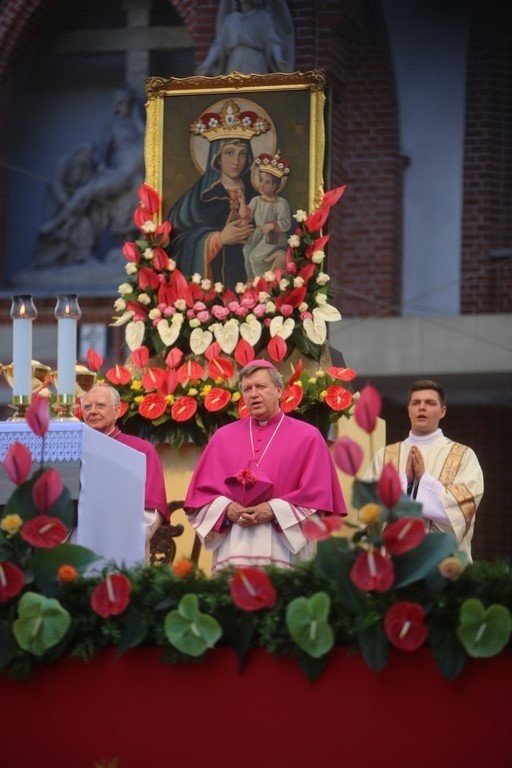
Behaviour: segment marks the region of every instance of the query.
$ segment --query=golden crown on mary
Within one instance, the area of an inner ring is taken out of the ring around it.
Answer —
[[[233,99],[227,99],[219,112],[205,112],[189,127],[191,132],[210,141],[221,139],[248,139],[266,132],[270,127],[268,120],[253,110],[241,110],[238,104]]]

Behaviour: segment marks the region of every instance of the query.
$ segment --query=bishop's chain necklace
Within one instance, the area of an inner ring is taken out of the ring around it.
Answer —
[[[250,437],[252,456],[253,461],[256,467],[259,467],[265,456],[271,444],[281,425],[285,415],[283,411],[280,419],[273,432],[262,453],[261,457],[257,461],[255,455],[253,435],[253,419],[251,416],[249,425],[250,429]]]

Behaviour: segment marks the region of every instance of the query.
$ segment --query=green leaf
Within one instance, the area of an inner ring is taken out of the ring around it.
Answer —
[[[17,646],[12,630],[8,622],[0,620],[0,669],[5,669],[14,656]]]
[[[304,652],[298,652],[297,660],[301,669],[310,681],[313,682],[318,679],[321,674],[327,666],[329,662],[329,657],[327,654],[319,658],[315,658]]]
[[[20,647],[36,656],[42,656],[46,650],[59,643],[66,633],[71,623],[70,614],[54,599],[49,599],[36,593],[28,592],[21,597],[18,606],[19,618],[14,621],[13,626],[14,635]]]
[[[170,612],[166,615],[164,623],[164,631],[169,642],[181,652],[194,657],[200,656],[208,649],[213,647],[222,634],[222,628],[216,619],[199,611],[198,600],[197,596],[193,594],[188,594],[183,596],[178,605],[177,609]]]
[[[223,617],[222,623],[223,631],[223,645],[227,645],[231,647],[235,650],[238,660],[239,669],[243,666],[248,650],[253,646],[255,625],[256,617],[251,613],[245,612],[240,616],[233,617],[231,616]]]
[[[367,665],[375,671],[378,671],[386,666],[388,661],[389,647],[388,641],[382,626],[374,626],[359,628],[358,633],[362,655]]]
[[[432,532],[415,548],[404,554],[393,558],[395,577],[395,588],[404,586],[415,582],[424,578],[441,563],[444,558],[454,553],[457,549],[457,542],[453,535],[443,532]]]
[[[462,671],[466,662],[467,656],[463,648],[454,631],[447,631],[445,627],[429,626],[429,643],[432,654],[440,671],[445,678],[449,680],[454,680]]]
[[[345,608],[355,611],[364,599],[364,595],[350,581],[349,574],[358,553],[350,548],[349,542],[342,537],[330,537],[329,539],[319,542],[315,562],[316,567],[321,576],[330,581],[336,593],[336,597],[341,601]]]
[[[35,549],[28,563],[28,567],[33,571],[35,581],[38,588],[43,594],[50,596],[57,594],[58,587],[57,574],[59,567],[65,564],[72,565],[82,575],[90,565],[101,558],[91,550],[75,544],[63,544],[46,550],[41,548]]]
[[[459,616],[459,625],[457,629],[457,636],[469,655],[476,658],[487,658],[496,655],[502,651],[509,642],[512,630],[512,618],[508,608],[499,604],[493,604],[486,609],[481,601],[475,598],[470,598],[461,605]]]
[[[330,651],[334,644],[334,634],[328,622],[328,618],[330,606],[330,596],[324,592],[318,592],[309,598],[303,597],[296,598],[288,604],[286,612],[286,625],[291,636],[300,648],[314,658],[318,658]]]
[[[142,644],[146,638],[148,631],[148,621],[130,606],[123,615],[123,631],[117,649],[117,655],[120,656],[127,650],[138,646]]]
[[[368,503],[374,503],[381,504],[377,490],[377,482],[362,480],[356,478],[353,482],[352,491],[352,506],[357,509],[359,509]]]

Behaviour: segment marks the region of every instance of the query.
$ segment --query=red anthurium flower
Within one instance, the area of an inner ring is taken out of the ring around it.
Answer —
[[[203,300],[203,292],[199,284],[193,283],[189,283],[186,290],[185,297],[186,302],[188,307],[193,307],[196,302]]]
[[[134,365],[141,369],[145,368],[148,362],[149,358],[149,352],[148,348],[144,346],[140,346],[131,353],[131,359]]]
[[[19,485],[27,479],[30,472],[32,460],[31,452],[29,448],[23,444],[18,442],[13,442],[9,448],[2,463],[11,481],[17,485]]]
[[[307,291],[306,285],[301,286],[303,287],[296,288],[285,294],[281,295],[275,299],[275,303],[276,307],[280,308],[284,303],[291,306],[295,308],[302,304],[305,299]]]
[[[160,224],[157,228],[155,232],[155,238],[158,238],[161,246],[165,247],[169,244],[170,234],[172,230],[172,224],[167,220]]]
[[[299,270],[299,275],[305,282],[306,285],[315,273],[317,269],[317,265],[313,263],[308,263]]]
[[[303,389],[299,384],[293,384],[286,387],[281,395],[280,406],[284,413],[288,413],[294,410],[301,402],[304,394]]]
[[[304,223],[305,228],[310,232],[318,231],[322,229],[326,222],[329,214],[329,207],[323,205],[322,207],[310,214]]]
[[[96,587],[91,596],[90,602],[92,608],[96,613],[104,618],[123,613],[127,607],[130,601],[131,589],[131,583],[127,577],[121,574],[108,574],[105,579]]]
[[[47,397],[35,396],[28,408],[25,415],[26,421],[33,432],[37,435],[42,437],[45,435],[49,425],[50,417],[49,403]]]
[[[376,429],[377,420],[381,410],[381,398],[377,390],[371,385],[366,385],[362,390],[354,410],[354,417],[357,424],[368,434],[372,433]]]
[[[277,593],[268,575],[264,572],[254,568],[242,568],[237,570],[230,583],[230,591],[231,597],[236,606],[247,611],[255,611],[264,608],[271,608],[275,605],[277,598]]]
[[[397,648],[404,651],[413,651],[419,648],[425,641],[428,635],[428,629],[424,620],[425,616],[423,607],[421,605],[404,601],[396,603],[389,608],[386,613],[384,619],[384,630],[389,641]]]
[[[222,352],[220,345],[217,341],[211,343],[205,353],[205,357],[209,360],[212,360],[213,358],[220,357]]]
[[[152,420],[157,419],[164,414],[167,406],[167,402],[164,396],[157,394],[147,394],[139,404],[138,411],[142,417]]]
[[[241,419],[248,418],[250,414],[246,404],[244,400],[241,398],[238,402],[238,417]]]
[[[153,221],[153,215],[149,210],[142,206],[138,206],[134,213],[133,220],[138,229],[142,229],[145,223],[149,221]]]
[[[160,282],[159,278],[154,269],[146,267],[140,267],[137,278],[138,284],[142,291],[145,291],[149,288],[153,290],[157,290],[160,286]]]
[[[226,306],[232,302],[238,302],[238,298],[234,292],[229,289],[224,291],[221,298],[224,305],[225,306]]]
[[[386,527],[383,533],[384,544],[387,550],[390,555],[400,555],[413,549],[422,542],[426,535],[425,524],[422,518],[403,517]]]
[[[165,251],[160,247],[155,247],[153,250],[153,256],[152,263],[154,268],[159,271],[162,271],[168,268],[169,264],[169,258]]]
[[[63,490],[63,484],[62,479],[58,471],[54,467],[44,471],[37,479],[32,488],[32,497],[35,505],[39,512],[43,513],[49,510],[62,494]]]
[[[367,551],[363,551],[356,559],[350,571],[349,577],[353,584],[359,589],[363,591],[369,591],[384,592],[392,587],[394,580],[393,562],[372,547]]]
[[[128,403],[125,401],[121,400],[119,414],[118,418],[120,418],[128,411],[129,407]]]
[[[19,567],[12,563],[5,561],[0,562],[0,604],[19,594],[23,588],[25,582],[23,573]]]
[[[344,410],[350,406],[352,402],[352,393],[343,387],[336,385],[331,385],[326,389],[325,401],[333,411],[340,411]]]
[[[143,183],[137,190],[137,194],[142,205],[152,214],[158,213],[160,201],[158,192],[147,184]]]
[[[350,381],[354,379],[357,374],[355,370],[349,368],[337,367],[332,366],[326,369],[326,373],[336,379],[343,381]]]
[[[137,245],[133,242],[125,242],[122,249],[122,253],[129,262],[135,263],[139,263],[141,258],[141,254]]]
[[[287,383],[289,387],[290,386],[296,382],[299,378],[302,372],[304,367],[302,358],[299,358],[299,360],[295,369],[293,373],[290,377]]]
[[[211,378],[226,380],[234,376],[235,370],[233,363],[228,359],[219,357],[215,357],[210,360],[209,361],[207,366],[208,374]]]
[[[174,287],[165,282],[161,282],[159,286],[157,293],[157,304],[162,304],[166,306],[173,306],[178,298],[178,296]]]
[[[197,380],[201,379],[204,373],[204,370],[202,365],[192,360],[189,360],[178,369],[177,372],[178,382],[183,384],[184,382],[192,380]]]
[[[141,380],[145,390],[150,390],[155,389],[159,390],[166,380],[167,372],[161,368],[153,367],[155,368],[150,368],[145,372],[141,378]]]
[[[323,516],[313,515],[303,522],[301,526],[302,533],[306,539],[318,541],[327,539],[331,536],[332,532],[339,530],[343,523],[343,518],[338,515],[331,515]]]
[[[169,351],[169,352],[165,359],[165,362],[168,367],[173,369],[179,364],[183,356],[183,351],[175,347]]]
[[[96,351],[92,349],[89,349],[86,354],[88,365],[90,370],[94,372],[98,372],[101,368],[103,364],[103,359],[101,355]]]
[[[343,185],[327,192],[323,195],[322,202],[322,206],[332,207],[341,197],[347,189],[347,185]]]
[[[126,309],[134,313],[133,317],[134,321],[141,320],[145,321],[149,313],[149,309],[142,304],[137,301],[126,301]]]
[[[175,289],[177,299],[185,298],[187,290],[188,285],[188,281],[182,272],[178,269],[174,269],[169,279],[170,285]]]
[[[255,354],[254,349],[251,344],[247,341],[241,337],[238,342],[234,352],[235,359],[240,366],[243,367],[255,359]]]
[[[384,466],[378,482],[378,493],[381,500],[389,509],[393,508],[398,502],[402,494],[401,482],[398,474],[394,466],[390,462]]]
[[[188,420],[193,417],[197,410],[197,402],[194,398],[187,396],[182,396],[176,400],[171,409],[171,414],[173,419],[178,422],[183,422]]]
[[[171,369],[172,370],[167,371],[166,375],[164,379],[161,383],[158,388],[158,393],[162,395],[172,395],[175,391],[178,385],[178,380],[176,371]]]
[[[69,532],[63,522],[58,518],[45,515],[39,515],[26,522],[20,530],[20,535],[25,541],[33,546],[41,548],[51,548],[60,545],[66,538]]]
[[[105,375],[109,382],[115,385],[126,385],[130,382],[132,377],[129,369],[123,366],[116,365],[108,371]]]
[[[334,460],[337,465],[342,471],[351,476],[355,476],[360,468],[364,458],[364,452],[361,446],[356,442],[350,438],[345,436],[336,441],[334,448]]]
[[[210,412],[216,412],[228,405],[231,399],[231,393],[227,390],[220,387],[213,387],[207,394],[205,397],[204,402],[206,409]]]
[[[330,237],[329,235],[325,235],[315,239],[313,243],[307,246],[305,250],[305,256],[310,259],[315,251],[325,250],[324,249],[328,242]]]
[[[267,348],[270,358],[276,362],[282,361],[286,355],[287,351],[287,346],[285,340],[281,336],[277,335],[270,339],[267,345]]]

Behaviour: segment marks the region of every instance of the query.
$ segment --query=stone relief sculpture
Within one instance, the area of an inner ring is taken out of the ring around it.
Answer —
[[[217,16],[216,36],[205,59],[197,69],[195,74],[212,76],[230,73],[236,71],[246,74],[266,74],[272,72],[292,72],[294,65],[294,33],[291,15],[285,0],[221,0]]]

